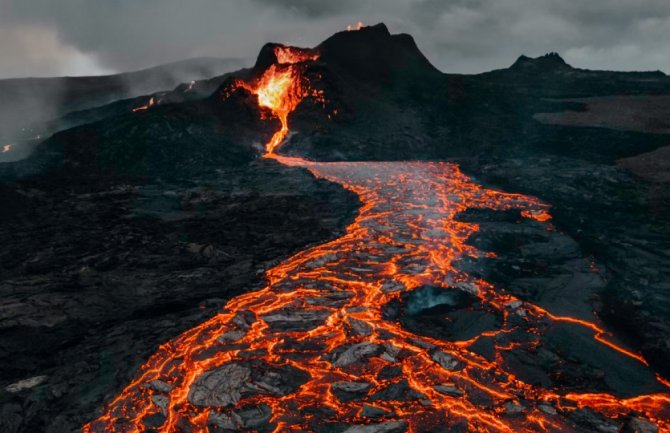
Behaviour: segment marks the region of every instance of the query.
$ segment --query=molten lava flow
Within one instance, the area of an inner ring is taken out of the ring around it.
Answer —
[[[644,358],[613,341],[603,328],[587,320],[555,315],[539,306],[518,299],[485,280],[458,268],[462,259],[495,257],[467,243],[480,226],[458,220],[457,215],[470,208],[501,210],[518,209],[523,217],[550,228],[548,206],[531,197],[486,189],[474,183],[453,164],[429,162],[351,162],[321,163],[276,155],[274,151],[288,133],[288,115],[309,92],[298,64],[306,57],[281,54],[286,64],[272,66],[253,84],[239,83],[258,96],[259,106],[270,109],[283,125],[267,145],[267,155],[288,166],[302,167],[359,195],[362,205],[358,216],[339,239],[306,249],[266,272],[267,287],[231,299],[220,314],[166,343],[139,369],[135,379],[109,404],[101,417],[83,427],[84,433],[210,433],[220,431],[320,431],[395,432],[458,431],[515,433],[592,431],[575,423],[570,415],[583,407],[611,420],[619,431],[627,418],[635,417],[656,425],[661,433],[670,433],[670,393],[660,393],[621,399],[609,394],[564,392],[528,383],[513,374],[503,355],[516,350],[532,353],[543,345],[542,336],[556,323],[586,329],[607,349],[647,365]],[[465,292],[503,320],[499,327],[463,341],[446,341],[414,334],[385,316],[385,307],[421,286],[439,287],[454,294]],[[491,356],[485,357],[474,349],[481,339],[492,339]],[[659,376],[659,387],[670,384]]]
[[[341,238],[305,250],[266,272],[267,287],[232,299],[219,315],[163,345],[142,367],[131,384],[108,406],[104,415],[84,427],[84,432],[143,432],[151,421],[156,432],[212,432],[222,430],[256,430],[257,417],[265,419],[274,431],[316,431],[328,425],[362,425],[381,422],[362,409],[366,405],[382,414],[381,420],[414,433],[429,431],[437,426],[476,432],[589,432],[574,423],[569,414],[584,407],[622,424],[628,416],[644,417],[665,433],[670,432],[670,394],[655,394],[623,399],[604,393],[581,394],[533,386],[512,374],[501,356],[507,352],[540,346],[543,333],[554,324],[568,320],[497,289],[491,284],[456,267],[462,258],[488,257],[466,242],[478,229],[478,224],[459,221],[456,216],[469,208],[518,209],[537,224],[546,224],[547,207],[533,198],[486,189],[470,181],[454,164],[422,162],[352,162],[320,163],[274,155],[280,163],[309,169],[314,175],[340,184],[356,193],[362,202],[360,213]],[[438,286],[454,292],[465,291],[504,318],[500,327],[466,341],[444,341],[411,333],[398,322],[385,319],[385,306],[421,286]],[[494,339],[493,356],[487,359],[473,350],[480,338]],[[590,322],[574,319],[568,325],[583,327],[598,335],[605,331]],[[602,350],[612,348],[637,359],[638,355],[610,341]],[[304,378],[291,388],[283,378],[300,376]],[[512,340],[509,335],[529,336]],[[246,420],[250,412],[255,421]]]
[[[318,59],[319,55],[315,52],[308,50],[297,49],[293,47],[279,46],[274,49],[274,53],[276,57],[279,64],[294,64],[309,61],[314,61]]]
[[[13,145],[14,144],[4,144],[2,148],[2,153],[6,153],[8,152],[12,149]]]
[[[356,31],[360,30],[364,27],[365,27],[364,23],[362,21],[358,21],[355,25],[347,25],[347,31]]]
[[[151,97],[146,105],[140,106],[132,109],[133,112],[143,111],[147,110],[154,105],[155,105],[155,98],[153,97]]]

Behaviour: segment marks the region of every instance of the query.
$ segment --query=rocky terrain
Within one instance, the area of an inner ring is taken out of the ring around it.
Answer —
[[[333,237],[344,228],[358,205],[355,196],[299,171],[263,161],[221,171],[215,176],[168,182],[140,180],[136,178],[78,179],[33,179],[2,186],[3,207],[0,214],[3,249],[0,270],[3,301],[0,324],[1,402],[0,430],[4,432],[31,431],[76,432],[105,397],[125,384],[132,373],[161,343],[214,315],[230,297],[256,288],[263,281],[263,270],[307,245]]]

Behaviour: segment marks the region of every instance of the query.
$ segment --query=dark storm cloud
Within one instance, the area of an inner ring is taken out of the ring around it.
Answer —
[[[420,47],[440,69],[452,72],[477,72],[509,66],[519,54],[536,55],[558,50],[570,63],[580,67],[612,69],[670,69],[670,3],[666,0],[576,0],[568,1],[540,0],[343,0],[336,1],[282,0],[69,0],[0,0],[0,76],[99,72],[107,70],[130,70],[194,56],[241,57],[253,59],[264,42],[273,41],[309,46],[316,44],[333,33],[359,20],[369,23],[385,21],[393,32],[407,32],[415,36]]]
[[[355,7],[361,1],[353,0],[325,1],[303,0],[253,0],[254,2],[277,9],[305,15],[311,17],[318,17],[327,16],[333,14],[340,14]]]

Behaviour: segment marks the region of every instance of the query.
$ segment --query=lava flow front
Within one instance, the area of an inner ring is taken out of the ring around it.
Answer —
[[[643,426],[670,433],[670,394],[660,393],[623,398],[604,393],[561,392],[524,381],[512,373],[502,354],[519,349],[532,350],[541,344],[543,334],[555,324],[582,328],[603,343],[603,349],[636,362],[645,362],[640,356],[614,342],[598,324],[553,314],[536,305],[520,300],[490,283],[459,268],[459,261],[492,256],[465,242],[480,229],[476,223],[460,221],[456,216],[473,207],[499,211],[515,209],[531,224],[551,228],[547,206],[533,198],[483,188],[461,173],[455,164],[435,162],[313,162],[273,154],[288,132],[287,116],[307,93],[294,64],[271,66],[255,85],[248,85],[258,97],[259,104],[271,109],[283,123],[267,147],[268,155],[284,164],[306,168],[318,177],[340,184],[358,195],[362,203],[358,217],[339,239],[306,249],[266,272],[267,287],[230,300],[220,314],[163,345],[140,369],[135,379],[108,405],[103,415],[83,428],[85,432],[207,432],[230,431],[384,433],[453,431],[494,432],[591,432],[570,415],[585,409],[620,428],[632,419]],[[498,329],[465,341],[450,341],[414,334],[386,314],[387,307],[413,291],[428,286],[471,297],[502,318]],[[480,337],[496,340],[489,357],[473,349]]]

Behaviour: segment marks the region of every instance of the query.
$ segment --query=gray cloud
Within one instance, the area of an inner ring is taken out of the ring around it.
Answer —
[[[434,64],[447,72],[478,72],[509,66],[519,54],[538,55],[551,51],[561,52],[567,61],[579,67],[631,70],[661,69],[670,72],[670,3],[665,0],[574,0],[559,2],[551,0],[367,0],[312,1],[306,0],[141,0],[0,0],[0,53],[4,61],[0,64],[0,77],[23,75],[45,75],[129,70],[196,56],[253,58],[265,41],[273,41],[308,46],[315,45],[331,34],[359,20],[369,23],[385,21],[393,32],[410,32]]]
[[[339,14],[353,7],[359,3],[357,0],[340,0],[336,2],[330,1],[298,0],[253,0],[254,2],[286,12],[300,14],[312,17],[321,17],[333,14]]]
[[[53,75],[66,75],[74,72],[80,75],[85,74],[101,74],[111,72],[100,65],[93,54],[84,54],[75,47],[63,43],[53,28],[31,25],[1,25],[0,30],[0,57],[3,61],[0,65],[0,76]]]

